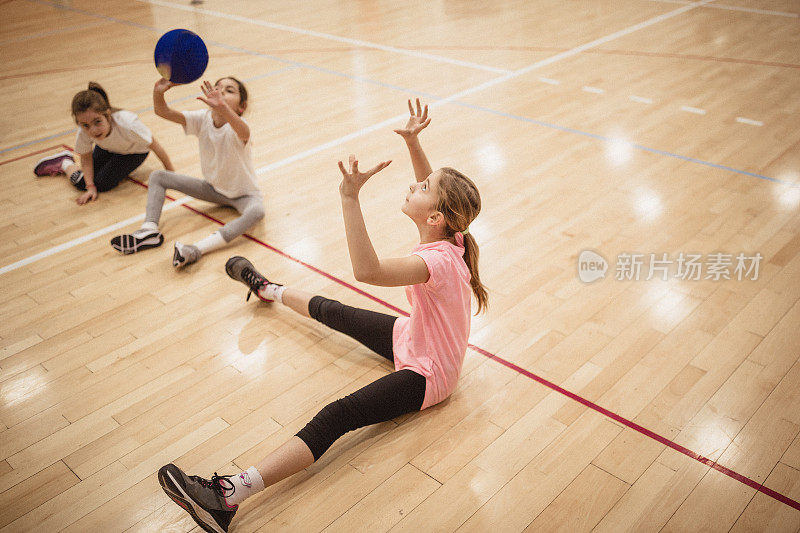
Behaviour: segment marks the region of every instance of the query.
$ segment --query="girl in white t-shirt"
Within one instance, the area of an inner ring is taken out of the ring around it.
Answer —
[[[85,191],[76,201],[81,205],[97,198],[99,192],[105,192],[115,187],[132,172],[142,164],[152,149],[167,170],[173,170],[169,157],[150,131],[133,112],[111,107],[105,90],[96,82],[89,82],[88,89],[78,92],[72,100],[72,114],[79,127],[74,149],[80,156],[80,165],[76,163],[72,152],[66,151],[46,157],[39,161],[34,170],[37,176],[66,174],[77,189]]]
[[[153,94],[155,111],[158,116],[182,125],[186,134],[198,136],[203,180],[169,171],[154,171],[150,177],[145,221],[138,231],[113,237],[111,245],[123,255],[162,245],[164,238],[158,225],[167,189],[177,190],[195,198],[235,208],[240,216],[209,236],[193,244],[174,243],[173,266],[180,268],[197,261],[203,254],[221,247],[249,229],[264,217],[263,195],[256,184],[256,175],[252,161],[249,125],[241,117],[247,106],[247,91],[243,83],[232,77],[218,79],[214,87],[206,80],[201,87],[205,97],[197,97],[210,107],[206,110],[180,112],[168,107],[163,94],[175,84],[162,78],[155,84]]]

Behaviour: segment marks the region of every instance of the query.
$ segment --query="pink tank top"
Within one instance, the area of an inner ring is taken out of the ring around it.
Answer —
[[[393,330],[393,346],[395,370],[410,369],[426,377],[426,389],[422,409],[440,402],[449,396],[455,388],[463,363],[470,333],[471,301],[470,274],[463,257],[465,247],[444,241],[416,245],[411,252],[422,258],[426,263],[430,276],[427,282],[405,287],[407,297],[411,307],[410,317],[399,317],[395,322]]]

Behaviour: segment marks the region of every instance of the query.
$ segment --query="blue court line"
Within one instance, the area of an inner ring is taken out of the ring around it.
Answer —
[[[800,187],[800,184],[796,184],[775,178],[691,157],[630,142],[622,141],[630,147],[640,150],[714,168],[761,179],[780,184]],[[615,142],[620,142],[618,139],[538,120],[459,101],[453,101],[454,104],[515,120],[525,122],[560,131],[580,135],[608,143]]]
[[[52,135],[10,147],[0,150],[0,154],[49,140],[55,139],[72,133],[73,134],[77,132],[77,128],[73,128]],[[249,82],[279,74],[299,68],[294,66],[289,66],[245,79],[242,81],[249,83]],[[167,103],[172,104],[182,102],[188,100],[197,98],[201,93],[194,94],[174,100],[171,100]],[[137,109],[132,111],[137,114],[147,112],[153,110],[153,106]]]
[[[291,60],[215,41],[207,40],[210,44],[227,50],[270,59],[289,66],[267,74],[282,72],[294,68],[304,68],[414,95],[423,96],[435,101],[443,100],[443,97],[394,85],[317,66]],[[800,186],[783,180],[687,156],[634,143],[627,143],[630,147],[643,151],[738,174],[757,178],[775,183],[796,187]],[[472,109],[568,133],[576,134],[605,142],[619,142],[613,138],[563,126],[459,101],[453,100],[453,104]],[[160,29],[75,8],[51,3],[44,0],[27,0],[59,9],[77,12],[88,16],[159,33]],[[58,137],[77,130],[73,129],[62,133],[1,150],[0,154],[15,149]],[[176,101],[181,101],[192,97],[188,97]]]

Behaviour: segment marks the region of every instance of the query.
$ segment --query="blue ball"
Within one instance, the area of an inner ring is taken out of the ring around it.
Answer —
[[[175,29],[165,33],[157,42],[154,53],[154,58],[157,70],[164,78],[174,83],[183,84],[193,82],[202,76],[208,64],[208,53],[205,43],[197,34],[185,29]]]

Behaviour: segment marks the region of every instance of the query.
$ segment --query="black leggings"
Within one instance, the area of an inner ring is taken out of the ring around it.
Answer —
[[[409,369],[404,369],[385,376],[346,396],[327,405],[296,435],[307,444],[316,460],[340,437],[351,430],[389,420],[410,412],[419,411],[424,400],[426,382],[425,377]],[[394,323],[397,317],[344,305],[337,301],[315,295],[309,302],[309,312],[312,318],[355,339],[388,360],[393,362],[392,335]]]
[[[98,192],[104,192],[114,188],[144,162],[149,153],[127,154],[120,154],[107,151],[95,145],[92,155],[94,172],[94,183],[97,188]],[[85,178],[82,171],[75,171],[70,178],[71,183],[80,190],[86,190]]]

